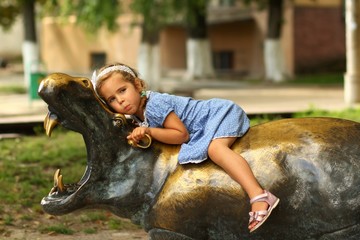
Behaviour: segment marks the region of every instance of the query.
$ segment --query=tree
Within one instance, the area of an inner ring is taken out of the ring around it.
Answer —
[[[129,8],[135,13],[134,26],[141,25],[142,31],[142,37],[141,44],[138,56],[138,68],[142,78],[146,79],[153,89],[158,89],[160,76],[160,53],[158,44],[160,31],[164,24],[172,14],[171,12],[175,0],[134,0],[130,2]],[[85,29],[88,33],[96,33],[101,27],[105,27],[112,32],[118,28],[116,21],[122,12],[123,7],[118,0],[106,0],[108,1],[96,0],[89,1],[83,0],[53,0],[48,4],[47,9],[52,15],[61,17],[66,20],[71,16],[76,16],[76,23]]]
[[[35,0],[20,0],[23,19],[24,33],[24,39],[22,48],[23,62],[25,81],[26,86],[30,87],[30,80],[31,82],[30,76],[32,72],[38,72],[40,67],[39,62],[40,64],[40,56],[39,49],[37,41],[36,27],[35,14]]]
[[[0,2],[0,26],[5,30],[7,30],[11,28],[20,12],[19,6],[17,1],[10,0],[6,1],[4,0]]]
[[[284,57],[280,41],[282,29],[283,17],[283,0],[242,0],[247,4],[256,3],[260,9],[268,8],[267,31],[266,38],[264,42],[264,53],[265,75],[265,79],[275,82],[280,82],[285,80],[285,74]]]
[[[208,38],[207,23],[207,8],[208,0],[199,0],[197,1],[188,0],[184,1],[186,14],[186,24],[188,33],[187,46],[187,75],[186,79],[191,80],[195,78],[206,77],[214,77],[214,69],[212,61],[211,50],[210,42]]]
[[[30,82],[30,77],[31,71],[38,71],[39,65],[38,65],[40,57],[39,56],[39,50],[37,42],[36,30],[35,11],[35,6],[36,0],[5,0],[0,3],[0,22],[1,26],[5,29],[9,29],[13,24],[20,13],[21,13],[23,19],[24,39],[22,49],[24,72],[25,85],[29,88]],[[44,1],[39,1],[37,1],[44,4]]]
[[[44,14],[59,18],[66,23],[72,15],[76,17],[76,23],[89,33],[96,34],[98,30],[102,27],[106,27],[110,31],[115,31],[118,29],[117,18],[121,13],[121,6],[118,0],[108,0],[104,1],[100,0],[93,0],[89,1],[85,0],[52,0],[45,3],[43,10]]]
[[[268,15],[268,28],[267,37],[265,41],[265,50],[264,55],[265,67],[266,79],[276,82],[284,81],[285,77],[284,70],[284,58],[280,41],[281,33],[283,18],[283,0],[269,0]]]
[[[159,44],[160,32],[164,25],[169,22],[171,17],[175,15],[175,11],[177,4],[177,0],[133,0],[130,6],[131,10],[142,19],[137,22],[141,22],[142,36],[138,57],[138,69],[142,76],[148,83],[153,90],[157,90],[160,88],[161,64]]]

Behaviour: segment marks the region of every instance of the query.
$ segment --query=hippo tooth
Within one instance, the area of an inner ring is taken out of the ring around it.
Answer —
[[[56,115],[50,112],[48,112],[44,120],[44,128],[46,131],[46,135],[50,137],[53,129],[55,129],[53,128],[59,124],[58,119]]]
[[[50,195],[57,191],[58,187],[58,180],[61,170],[59,169],[57,169],[54,174],[54,185],[50,191],[49,194]]]
[[[61,170],[59,169],[57,169],[54,174],[54,187],[57,187],[58,185],[58,178],[60,174]]]
[[[60,192],[64,192],[65,191],[65,187],[63,183],[63,176],[61,175],[59,175],[57,184],[58,184],[59,193]]]
[[[60,192],[62,192],[66,190],[66,186],[65,188],[63,181],[63,176],[61,175],[61,171],[62,170],[58,169],[55,171],[54,178],[54,186],[51,190],[49,194],[51,194],[57,190]]]

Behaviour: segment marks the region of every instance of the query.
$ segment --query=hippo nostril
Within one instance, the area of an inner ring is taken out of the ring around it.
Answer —
[[[81,81],[83,82],[81,83],[83,83],[85,87],[89,87],[90,85],[90,81],[86,79],[85,79]]]

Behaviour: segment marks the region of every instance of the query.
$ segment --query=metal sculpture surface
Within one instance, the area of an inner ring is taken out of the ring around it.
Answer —
[[[46,133],[50,134],[54,126],[59,123],[65,127],[83,135],[88,155],[86,171],[80,181],[75,184],[63,184],[59,170],[55,174],[55,185],[49,194],[41,202],[44,210],[49,214],[60,215],[84,208],[99,208],[106,209],[119,216],[131,219],[134,223],[142,225],[149,234],[150,239],[176,239],[181,240],[200,239],[360,239],[360,123],[345,120],[326,118],[285,119],[252,127],[244,137],[235,142],[233,149],[247,159],[261,185],[281,198],[282,202],[265,224],[254,233],[249,234],[247,228],[249,206],[248,199],[241,187],[211,161],[199,164],[178,165],[177,154],[179,147],[154,142],[149,148],[141,149],[129,145],[126,137],[133,127],[124,116],[110,112],[96,96],[89,80],[57,73],[50,75],[40,84],[39,93],[49,106],[49,113],[45,122]]]

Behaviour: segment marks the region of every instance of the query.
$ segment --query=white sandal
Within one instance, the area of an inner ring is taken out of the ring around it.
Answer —
[[[250,204],[252,204],[256,202],[267,202],[269,206],[267,210],[257,211],[253,212],[249,212],[250,217],[249,221],[249,225],[255,221],[259,222],[254,226],[254,227],[250,229],[250,233],[254,231],[262,225],[270,215],[272,211],[278,204],[280,200],[280,199],[275,196],[269,192],[265,190],[264,189],[264,193],[259,195],[255,197],[250,200]]]

